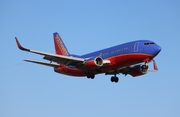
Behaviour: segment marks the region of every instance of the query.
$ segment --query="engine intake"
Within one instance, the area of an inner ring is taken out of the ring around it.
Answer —
[[[93,60],[87,61],[84,66],[89,69],[95,69],[100,67],[105,66],[111,63],[110,62],[109,60],[104,60],[100,57],[97,57]]]
[[[140,71],[142,71],[140,72],[146,74],[148,71],[148,65],[141,65]]]
[[[99,67],[103,66],[103,59],[100,57],[96,57],[94,60],[94,62],[96,66],[101,66]]]
[[[129,74],[133,76],[134,77],[143,75],[147,73],[148,71],[148,65],[138,65],[134,66],[131,70]]]

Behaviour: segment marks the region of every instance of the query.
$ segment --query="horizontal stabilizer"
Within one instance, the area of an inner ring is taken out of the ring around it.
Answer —
[[[23,61],[34,63],[43,65],[51,67],[58,67],[59,65],[60,64],[55,64],[42,62],[30,60],[25,60]]]

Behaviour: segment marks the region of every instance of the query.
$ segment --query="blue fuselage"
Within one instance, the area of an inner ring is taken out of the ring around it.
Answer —
[[[156,44],[153,42],[149,40],[139,40],[135,41],[122,44],[115,46],[105,49],[94,52],[80,56],[80,57],[85,58],[93,58],[99,56],[103,58],[104,59],[105,59],[115,56],[129,54],[133,54],[137,53],[146,54],[150,55],[154,57],[161,51],[161,47]]]

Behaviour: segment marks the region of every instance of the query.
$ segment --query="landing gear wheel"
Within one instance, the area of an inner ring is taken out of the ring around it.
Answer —
[[[91,74],[91,79],[94,79],[95,78],[95,74]]]
[[[115,77],[115,82],[116,84],[119,80],[119,78],[117,77]]]
[[[88,80],[89,78],[94,79],[95,78],[95,74],[91,73],[87,75]]]
[[[114,76],[111,77],[111,82],[113,82],[117,83],[119,80],[119,78]]]
[[[111,78],[111,82],[114,82],[115,77],[113,75]]]

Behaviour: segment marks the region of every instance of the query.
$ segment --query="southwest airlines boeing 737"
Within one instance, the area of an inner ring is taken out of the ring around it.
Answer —
[[[15,37],[18,48],[24,51],[42,55],[44,56],[43,59],[48,60],[51,62],[49,63],[30,60],[25,60],[26,62],[30,62],[47,66],[52,67],[53,67],[55,72],[71,76],[85,76],[88,78],[94,79],[96,74],[100,74],[105,73],[105,75],[112,75],[111,79],[111,82],[116,82],[116,84],[119,80],[119,79],[116,74],[122,74],[126,75],[128,74],[134,77],[146,74],[150,71],[157,71],[157,66],[154,60],[154,56],[155,58],[161,50],[161,47],[152,41],[148,40],[139,40],[126,43],[115,46],[83,55],[79,56],[79,55],[70,54],[58,33],[54,33],[53,35],[56,54],[47,53],[29,49],[22,47],[17,38]],[[154,70],[150,70],[147,68],[149,68],[147,64],[152,61],[153,62]],[[54,62],[56,63],[51,63]]]

